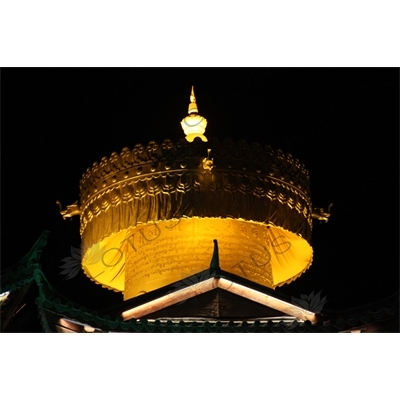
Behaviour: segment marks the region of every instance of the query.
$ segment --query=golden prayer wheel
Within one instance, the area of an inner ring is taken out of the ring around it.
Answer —
[[[298,160],[268,146],[240,141],[236,143],[229,139],[222,141],[214,138],[204,141],[205,126],[201,126],[198,133],[190,129],[191,140],[184,138],[175,143],[167,139],[159,144],[151,140],[146,147],[138,143],[132,150],[124,148],[120,154],[116,153],[87,169],[80,182],[80,230],[83,246],[83,270],[88,277],[106,288],[123,292],[125,300],[155,290],[207,269],[213,253],[213,240],[217,239],[219,246],[219,261],[221,269],[266,287],[273,288],[291,282],[308,269],[312,262],[312,248],[310,244],[312,224],[312,207],[310,197],[308,170]],[[188,109],[197,111],[197,106]],[[195,99],[192,91],[193,104]]]

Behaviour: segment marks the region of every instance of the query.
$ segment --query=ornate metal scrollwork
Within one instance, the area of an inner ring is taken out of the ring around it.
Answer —
[[[56,203],[57,204],[59,205],[60,213],[65,221],[68,218],[70,218],[76,215],[80,215],[81,213],[81,211],[77,203],[77,200],[74,204],[70,205],[67,205],[67,208],[64,210],[62,210],[62,206],[60,202],[60,201],[57,200]]]
[[[317,220],[328,222],[329,218],[331,215],[330,210],[333,205],[333,203],[331,203],[328,208],[328,210],[326,213],[323,208],[314,208],[312,214],[312,218],[319,219]]]

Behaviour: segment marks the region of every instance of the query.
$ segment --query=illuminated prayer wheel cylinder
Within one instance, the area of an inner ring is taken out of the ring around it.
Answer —
[[[123,292],[125,300],[157,289],[209,268],[213,250],[213,240],[218,239],[220,268],[266,287],[273,288],[293,281],[310,266],[312,261],[312,248],[310,244],[312,223],[308,173],[300,162],[287,155],[256,143],[250,146],[244,141],[236,143],[228,139],[221,143],[212,137],[206,144],[197,137],[192,144],[183,139],[175,143],[167,139],[160,145],[153,141],[146,146],[136,145],[132,152],[125,147],[121,154],[113,153],[109,159],[105,158],[84,174],[81,181],[81,235],[84,249],[83,268],[87,276],[104,287]]]

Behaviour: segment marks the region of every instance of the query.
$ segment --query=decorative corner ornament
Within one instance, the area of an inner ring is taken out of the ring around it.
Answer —
[[[328,222],[329,218],[331,215],[330,210],[333,205],[333,203],[330,203],[329,207],[328,205],[328,211],[326,212],[325,213],[323,208],[314,208],[312,214],[312,218],[319,219],[317,220]]]
[[[76,215],[80,215],[81,213],[81,211],[78,205],[77,204],[77,200],[74,204],[70,205],[67,205],[67,208],[64,210],[62,210],[62,206],[60,202],[60,201],[57,200],[56,203],[57,204],[59,205],[60,213],[65,221],[68,218],[70,218]]]
[[[206,142],[208,141],[204,134],[207,124],[207,120],[203,117],[198,114],[198,108],[196,103],[196,99],[194,93],[194,89],[192,85],[192,88],[190,98],[190,102],[188,110],[188,115],[181,121],[181,125],[184,132],[186,136],[186,141],[192,142],[198,136],[202,141]]]

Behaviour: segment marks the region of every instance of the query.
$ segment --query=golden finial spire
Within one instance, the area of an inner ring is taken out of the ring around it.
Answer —
[[[189,114],[194,113],[198,113],[198,109],[197,107],[196,100],[194,92],[194,87],[192,86],[190,98],[190,102],[188,112]]]
[[[194,92],[194,88],[192,85],[191,91],[189,108],[188,109],[188,116],[184,118],[181,122],[182,129],[183,129],[186,136],[187,141],[192,142],[195,137],[200,137],[202,141],[207,142],[207,139],[204,135],[205,130],[207,125],[207,120],[203,117],[198,114],[198,108],[196,102],[196,98]]]

